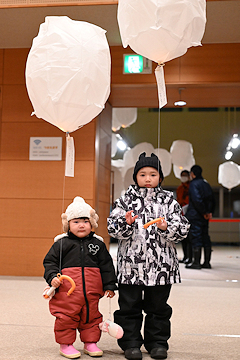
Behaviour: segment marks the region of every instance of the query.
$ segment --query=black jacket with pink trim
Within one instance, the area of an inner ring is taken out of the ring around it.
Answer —
[[[54,243],[45,257],[43,263],[45,268],[44,277],[48,284],[51,286],[51,281],[63,269],[72,268],[77,268],[88,269],[88,273],[91,273],[91,269],[99,268],[101,275],[103,287],[103,291],[108,290],[113,290],[117,289],[116,284],[116,278],[115,271],[111,255],[109,253],[103,241],[99,240],[92,231],[87,237],[79,238],[70,232],[68,234]],[[93,270],[93,275],[92,282],[97,280],[93,278],[95,273]]]

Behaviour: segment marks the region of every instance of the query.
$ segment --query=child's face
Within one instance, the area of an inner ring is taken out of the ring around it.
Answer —
[[[158,186],[160,179],[160,175],[158,171],[154,168],[150,167],[143,167],[143,168],[139,170],[136,176],[137,182],[139,187],[141,187],[154,188]]]
[[[86,236],[90,234],[91,230],[91,225],[89,219],[83,219],[79,218],[77,219],[73,219],[69,221],[69,228],[71,232],[72,233],[76,236],[80,238],[86,237]]]

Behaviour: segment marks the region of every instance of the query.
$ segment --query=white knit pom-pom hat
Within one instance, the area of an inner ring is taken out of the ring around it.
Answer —
[[[76,196],[78,197],[75,197],[72,203],[67,207],[66,212],[61,215],[63,227],[63,231],[67,232],[69,230],[69,226],[68,222],[73,219],[82,218],[88,218],[93,228],[97,228],[98,226],[97,222],[99,218],[96,212],[90,205],[86,203],[82,197]]]

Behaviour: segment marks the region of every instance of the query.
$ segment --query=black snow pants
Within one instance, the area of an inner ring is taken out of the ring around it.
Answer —
[[[170,320],[172,313],[172,308],[167,303],[172,285],[145,286],[143,285],[127,285],[119,284],[119,310],[115,311],[114,316],[114,321],[122,327],[124,331],[124,334],[122,338],[117,341],[123,351],[129,348],[140,348],[143,344],[148,352],[157,347],[162,346],[168,349],[168,340],[171,334],[171,329]],[[143,319],[143,311],[146,315],[143,330],[143,337],[141,331]]]

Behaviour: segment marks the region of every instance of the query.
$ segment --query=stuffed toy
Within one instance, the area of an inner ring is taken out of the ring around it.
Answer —
[[[110,320],[106,320],[99,324],[99,326],[100,330],[104,332],[108,332],[110,336],[114,337],[114,338],[118,339],[122,338],[123,334],[124,334],[123,330],[121,326],[115,323]]]

